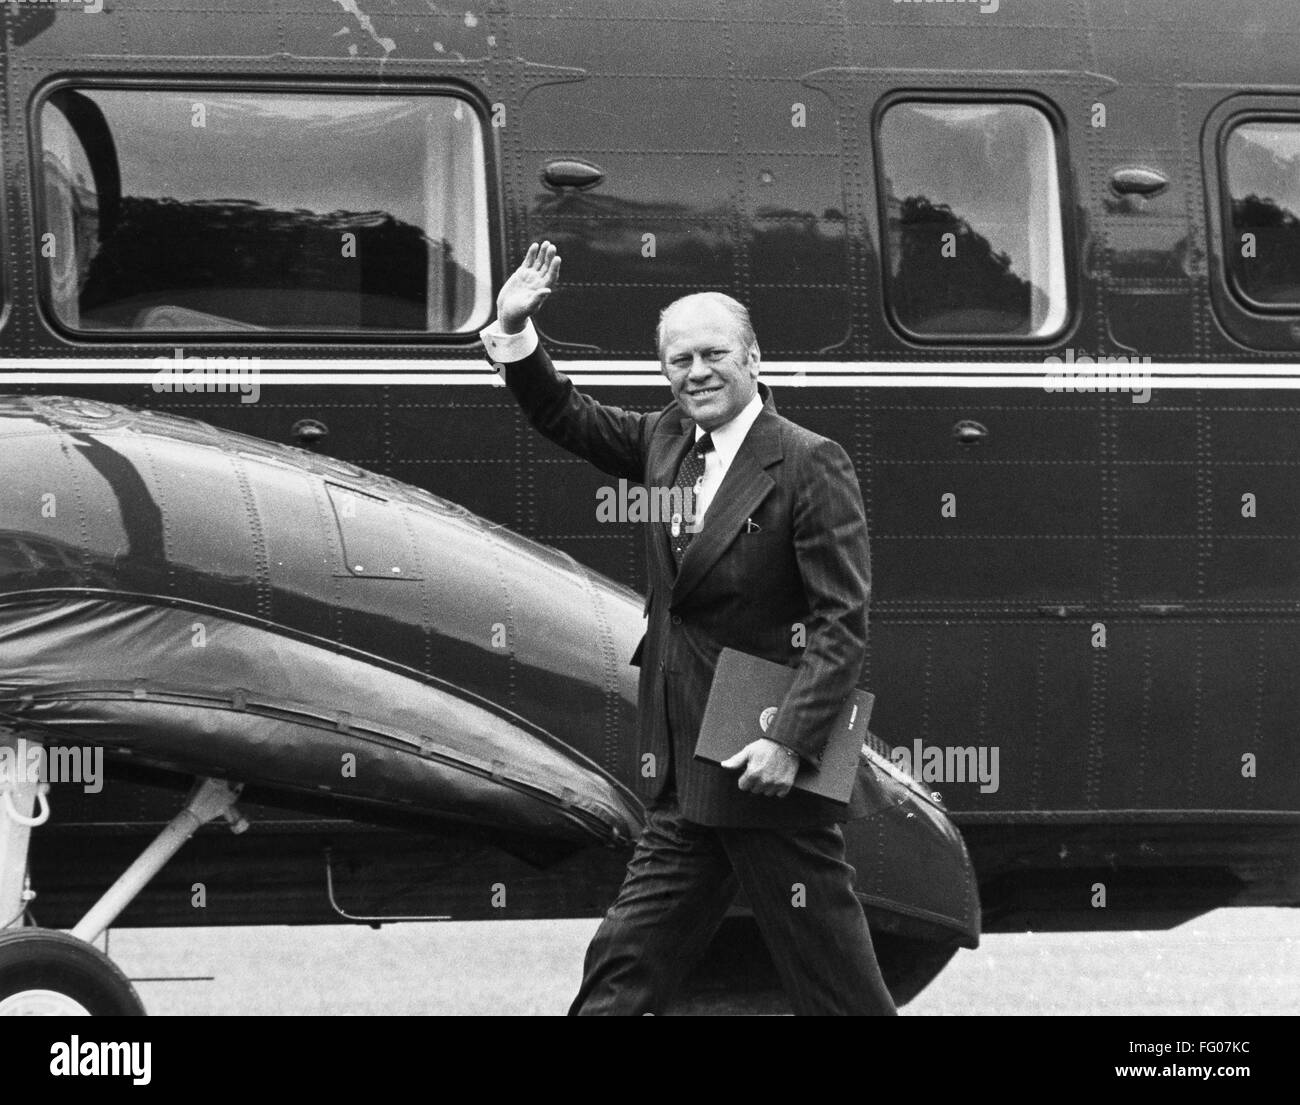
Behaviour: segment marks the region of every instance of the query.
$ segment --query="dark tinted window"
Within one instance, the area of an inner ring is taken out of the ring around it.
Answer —
[[[915,336],[932,337],[952,335],[1047,338],[1061,331],[1068,317],[1060,194],[1054,133],[1046,113],[1030,105],[1010,102],[982,103],[901,102],[890,106],[882,116],[879,139],[887,297],[898,325]]]
[[[10,256],[6,231],[6,226],[2,207],[0,207],[0,328],[8,321],[6,309],[7,303],[7,284],[6,259]],[[0,166],[3,166],[3,148],[0,146]]]
[[[379,96],[244,92],[63,89],[49,96],[41,110],[48,303],[63,325],[83,331],[155,331],[470,332],[487,321],[491,305],[483,140],[479,120],[467,103],[449,96]]]
[[[1239,293],[1262,306],[1300,306],[1300,122],[1260,121],[1238,125],[1228,134],[1225,161],[1228,209],[1226,222],[1229,229],[1225,252],[1229,271]]]

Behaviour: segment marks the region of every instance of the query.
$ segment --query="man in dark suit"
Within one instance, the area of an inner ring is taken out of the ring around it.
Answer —
[[[498,296],[498,321],[481,333],[486,348],[533,425],[545,436],[610,475],[679,494],[659,501],[687,504],[685,510],[646,525],[648,630],[631,661],[639,665],[640,786],[649,816],[619,893],[588,949],[583,981],[570,1013],[659,1013],[703,953],[740,887],[744,890],[793,1008],[797,1013],[890,1014],[896,1012],[878,967],[837,821],[849,817],[844,808],[790,788],[802,759],[815,760],[864,665],[869,571],[866,521],[852,464],[841,446],[778,416],[767,386],[758,383],[760,352],[744,305],[717,292],[688,296],[666,307],[659,324],[659,354],[674,400],[649,416],[598,404],[553,368],[530,322],[558,278],[560,259],[551,243],[534,244]],[[797,667],[795,679],[767,733],[719,767],[692,758],[718,655],[724,646]]]

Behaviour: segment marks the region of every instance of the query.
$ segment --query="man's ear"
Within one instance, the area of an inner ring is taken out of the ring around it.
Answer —
[[[749,352],[749,370],[752,378],[758,377],[761,360],[761,355],[757,340],[751,346]]]

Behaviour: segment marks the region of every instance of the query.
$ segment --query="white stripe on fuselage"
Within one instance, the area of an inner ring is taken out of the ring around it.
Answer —
[[[1053,383],[1067,395],[1071,390],[1122,390],[1125,382],[1139,378],[1157,388],[1300,388],[1300,364],[1189,363],[1046,364],[1021,361],[908,362],[904,361],[764,361],[760,378],[780,387],[910,387],[1023,388],[1043,390]],[[246,355],[260,384],[345,385],[502,385],[501,379],[480,358],[419,361],[392,359],[310,359],[264,358]],[[159,379],[157,357],[125,358],[0,358],[0,385],[150,385]],[[557,360],[558,368],[587,386],[665,387],[665,381],[654,361],[602,360]],[[196,353],[194,357],[222,357],[222,353]]]

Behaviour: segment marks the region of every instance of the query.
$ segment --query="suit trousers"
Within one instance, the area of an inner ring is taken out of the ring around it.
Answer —
[[[854,868],[845,861],[843,834],[835,823],[806,828],[707,827],[682,818],[671,790],[650,812],[617,897],[595,934],[586,954],[583,981],[569,1011],[571,1015],[636,1015],[662,1012],[704,953],[731,905],[738,887],[744,890],[794,1013],[808,1015],[893,1015],[897,1011],[880,972],[863,909],[853,891]]]

